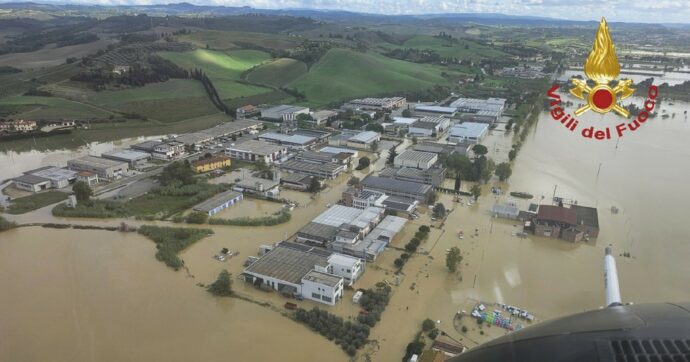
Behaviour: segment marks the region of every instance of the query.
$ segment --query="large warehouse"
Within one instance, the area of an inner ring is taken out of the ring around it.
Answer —
[[[449,132],[448,139],[449,143],[456,143],[467,142],[475,144],[480,142],[485,137],[488,132],[488,124],[484,123],[464,122],[465,123],[458,124],[452,127]]]
[[[100,179],[112,180],[124,177],[129,169],[128,163],[124,162],[116,161],[94,156],[85,156],[80,158],[68,161],[68,168],[75,171],[88,171],[97,174]]]
[[[394,167],[410,167],[425,170],[431,168],[438,160],[438,155],[434,153],[411,150],[407,150],[402,153],[396,156],[394,160]]]

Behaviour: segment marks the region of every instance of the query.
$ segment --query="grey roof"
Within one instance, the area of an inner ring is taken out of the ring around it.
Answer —
[[[281,169],[290,170],[295,172],[322,171],[331,173],[335,172],[340,169],[344,170],[345,166],[341,164],[333,163],[319,163],[302,161],[294,160],[290,160],[285,162],[280,165]]]
[[[231,191],[226,191],[216,195],[209,199],[193,207],[193,210],[198,211],[208,212],[233,199],[243,194],[235,191]]]
[[[293,113],[305,110],[306,108],[308,111],[308,108],[298,106],[286,105],[279,105],[266,109],[262,110],[262,113],[265,112],[284,114]]]
[[[495,111],[499,111],[503,109],[506,103],[506,99],[498,98],[478,99],[474,98],[460,98],[451,103],[451,106],[458,108],[461,111],[475,111],[475,112],[484,110]]]
[[[68,180],[76,178],[77,172],[75,171],[57,167],[47,166],[39,169],[28,171],[23,174],[27,174],[41,177],[52,180]]]
[[[421,121],[422,120],[414,122],[410,126],[410,128],[430,129],[434,129],[439,126],[438,123]]]
[[[203,130],[198,132],[204,134],[214,137],[218,137],[230,135],[247,129],[256,127],[262,124],[262,122],[252,120],[244,119],[238,119],[232,122],[226,122],[217,126]]]
[[[281,175],[281,181],[296,183],[303,183],[308,184],[310,181],[312,176],[296,173],[285,173]]]
[[[259,139],[264,139],[282,143],[297,145],[305,145],[314,142],[318,138],[295,134],[290,135],[270,132],[259,135]]]
[[[112,160],[94,156],[85,156],[72,160],[68,161],[68,164],[72,163],[77,164],[81,164],[86,165],[90,167],[101,168],[106,168],[127,165],[126,162]]]
[[[299,230],[298,233],[302,234],[316,237],[321,239],[330,240],[334,239],[338,232],[338,227],[330,225],[314,222],[310,222]]]
[[[182,134],[175,138],[178,141],[183,143],[187,145],[192,145],[205,142],[212,140],[215,137],[206,133],[199,132],[192,133]]]
[[[515,206],[511,205],[499,204],[494,204],[492,208],[492,212],[496,214],[517,216],[519,213],[519,209]]]
[[[380,135],[376,132],[372,131],[364,131],[348,139],[348,141],[358,142],[365,143],[369,143],[375,141],[379,136]]]
[[[286,243],[282,243],[273,249],[246,268],[245,272],[273,278],[297,285],[301,284],[302,278],[310,272],[316,265],[324,267],[328,266],[328,257],[308,251],[314,249],[303,250],[283,245]]]
[[[299,154],[294,158],[298,159],[317,160],[321,162],[331,162],[331,161],[335,156],[335,154],[324,152],[323,152],[306,151]]]
[[[370,175],[363,180],[361,182],[364,187],[382,190],[389,190],[407,193],[408,194],[425,195],[432,189],[431,185],[387,178],[383,178]]]
[[[349,207],[341,205],[334,205],[328,209],[312,220],[315,221],[313,222],[339,227],[343,224],[348,224],[352,222],[360,216],[364,211],[364,210],[352,207]]]
[[[163,144],[163,142],[156,140],[149,140],[151,141],[146,141],[129,146],[131,147],[129,148],[142,150],[150,152],[153,151],[156,146]]]
[[[416,205],[417,201],[413,199],[400,197],[396,196],[389,196],[381,203],[388,209],[402,211],[407,211],[410,207]]]
[[[431,106],[429,105],[418,105],[414,107],[416,111],[426,112],[441,113],[454,113],[457,111],[456,107]]]
[[[272,144],[263,141],[250,140],[243,142],[227,148],[229,150],[236,150],[244,152],[247,152],[263,156],[270,155],[274,153],[282,151],[283,147]]]
[[[481,135],[488,129],[488,125],[485,123],[466,122],[453,126],[450,130],[450,137],[478,138]]]
[[[244,178],[234,184],[237,186],[246,189],[255,190],[258,183],[262,185],[265,191],[273,188],[279,185],[278,181],[260,178],[252,176],[244,176]]]
[[[48,182],[50,182],[50,180],[46,178],[33,175],[28,174],[30,175],[24,175],[14,178],[14,180],[22,183],[31,184],[33,185]]]
[[[454,145],[443,144],[439,143],[426,142],[422,142],[417,144],[413,146],[413,149],[417,151],[428,152],[439,154],[448,154],[453,152],[455,147]]]
[[[340,283],[343,278],[338,276],[333,275],[324,273],[314,270],[312,270],[305,275],[302,279],[332,287],[335,287],[339,283]]]
[[[438,157],[435,153],[426,152],[411,150],[407,150],[402,153],[396,156],[396,159],[413,161],[418,162],[429,162],[433,160]]]
[[[120,160],[126,160],[131,162],[133,161],[144,160],[150,158],[150,154],[143,152],[131,150],[123,149],[118,150],[114,150],[110,152],[104,153],[103,152],[102,157],[106,158],[110,158]]]

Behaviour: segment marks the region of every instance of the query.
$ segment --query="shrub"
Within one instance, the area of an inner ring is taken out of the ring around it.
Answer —
[[[405,260],[401,258],[397,258],[396,260],[395,258],[394,264],[396,267],[401,268],[404,266],[405,262]]]
[[[418,231],[426,234],[430,232],[431,231],[430,227],[426,225],[423,225],[419,227]]]
[[[0,215],[0,231],[3,231],[11,229],[15,227],[16,227],[16,223],[10,221],[6,219]]]
[[[205,224],[208,219],[208,214],[203,212],[191,212],[186,218],[186,222],[192,224]]]
[[[427,318],[427,319],[424,320],[422,324],[422,330],[425,332],[432,331],[430,330],[434,329],[436,324],[435,323],[433,320]]]
[[[232,283],[231,274],[226,270],[222,270],[219,274],[215,282],[208,286],[207,291],[217,296],[227,297],[233,295],[232,287]]]
[[[154,241],[158,250],[156,254],[156,259],[162,261],[167,265],[177,270],[184,265],[183,261],[177,255],[177,253],[197,241],[211,234],[213,230],[205,229],[179,228],[144,225],[139,228],[138,232]]]
[[[282,224],[288,222],[291,218],[290,212],[286,211],[280,211],[273,215],[275,216],[270,216],[255,218],[244,217],[232,219],[212,218],[208,220],[208,223],[214,225],[221,225],[244,226],[272,226]]]

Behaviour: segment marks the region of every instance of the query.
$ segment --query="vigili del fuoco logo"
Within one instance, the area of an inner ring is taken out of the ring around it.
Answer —
[[[629,118],[629,111],[620,105],[619,101],[626,99],[634,93],[633,82],[629,79],[616,80],[621,71],[615,52],[615,47],[611,38],[606,20],[602,18],[590,53],[584,65],[584,72],[589,81],[573,78],[571,80],[572,86],[569,91],[573,96],[585,101],[585,105],[574,111],[575,115],[579,116],[588,111],[604,114],[614,111],[620,117]],[[546,93],[550,99],[551,115],[553,119],[559,122],[572,132],[577,132],[584,138],[600,140],[610,139],[614,136],[621,137],[626,134],[635,131],[649,119],[649,114],[654,110],[658,93],[658,86],[652,85],[648,88],[646,100],[642,109],[632,121],[617,123],[613,129],[609,126],[592,126],[579,128],[579,120],[567,113],[561,106],[561,96],[556,93],[561,86],[555,85]]]

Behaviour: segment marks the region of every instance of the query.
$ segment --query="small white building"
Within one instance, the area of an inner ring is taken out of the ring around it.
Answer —
[[[15,187],[22,190],[33,192],[37,192],[49,189],[51,186],[51,182],[49,179],[37,176],[31,175],[23,175],[13,179]]]
[[[343,294],[344,282],[343,278],[335,275],[321,272],[316,270],[312,270],[305,275],[302,279],[301,294],[304,298],[319,302],[333,306],[337,301],[341,299]]]
[[[336,253],[333,253],[328,259],[329,264],[332,266],[332,273],[345,279],[347,285],[352,286],[359,278],[363,274],[365,265],[361,259],[354,257]]]
[[[225,149],[225,154],[229,157],[233,159],[252,162],[262,162],[268,165],[281,160],[288,152],[286,147],[273,144],[262,141],[249,140]]]

